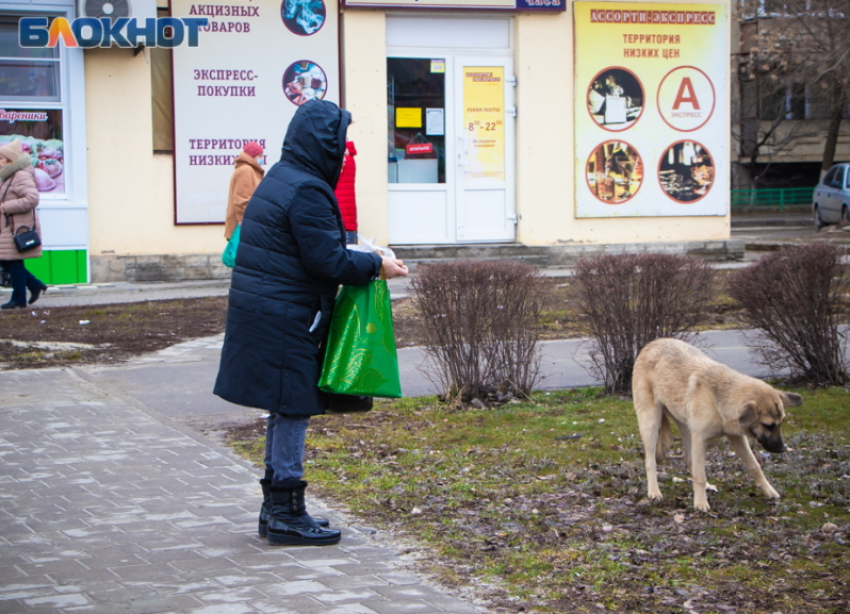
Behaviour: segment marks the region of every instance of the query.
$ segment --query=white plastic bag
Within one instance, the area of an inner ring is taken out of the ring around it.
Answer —
[[[371,253],[376,253],[382,256],[386,256],[395,259],[395,254],[390,248],[376,245],[374,239],[368,239],[358,233],[358,238],[359,244],[350,244],[346,246],[350,250]]]

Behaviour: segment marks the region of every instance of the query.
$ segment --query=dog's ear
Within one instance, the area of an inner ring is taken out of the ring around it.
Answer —
[[[788,392],[780,392],[783,402],[786,407],[795,407],[799,406],[803,404],[803,400],[802,396],[796,393]]]
[[[755,402],[750,401],[744,404],[744,405],[738,419],[739,425],[742,429],[747,430],[758,420],[757,407]]]

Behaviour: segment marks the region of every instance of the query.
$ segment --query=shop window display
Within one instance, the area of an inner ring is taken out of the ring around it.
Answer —
[[[0,109],[0,146],[15,139],[21,140],[23,153],[31,158],[35,173],[35,179],[39,192],[58,193],[65,193],[64,144],[61,138],[62,132],[62,110],[42,110]]]
[[[55,194],[65,193],[65,146],[63,138],[63,110],[57,107],[61,101],[61,70],[59,48],[23,48],[18,45],[18,17],[1,16],[0,21],[0,146],[17,138],[21,141],[24,154],[30,156],[35,172],[35,181],[40,192]]]
[[[445,61],[441,60],[414,58],[389,58],[387,62],[388,74],[388,179],[390,183],[446,183],[445,147]]]

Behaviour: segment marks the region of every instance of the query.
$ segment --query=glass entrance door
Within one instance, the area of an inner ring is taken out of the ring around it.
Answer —
[[[511,58],[482,58],[460,57],[455,59],[456,106],[461,111],[458,115],[459,124],[456,185],[457,237],[458,242],[495,242],[514,241],[516,221],[514,198],[514,159],[515,121],[513,67]]]
[[[447,119],[447,101],[451,99],[451,83],[447,82],[445,59],[405,57],[387,59],[388,178],[389,188],[390,242],[396,244],[416,244],[449,243],[454,241],[454,196],[447,187],[453,185],[455,168],[447,162],[453,154],[453,147],[446,137],[451,124]]]

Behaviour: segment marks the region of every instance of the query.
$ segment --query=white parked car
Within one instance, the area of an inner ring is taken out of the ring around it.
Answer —
[[[829,224],[850,223],[850,164],[845,163],[835,165],[826,173],[821,181],[815,188],[813,198],[813,210],[815,230],[819,231],[823,226]]]

